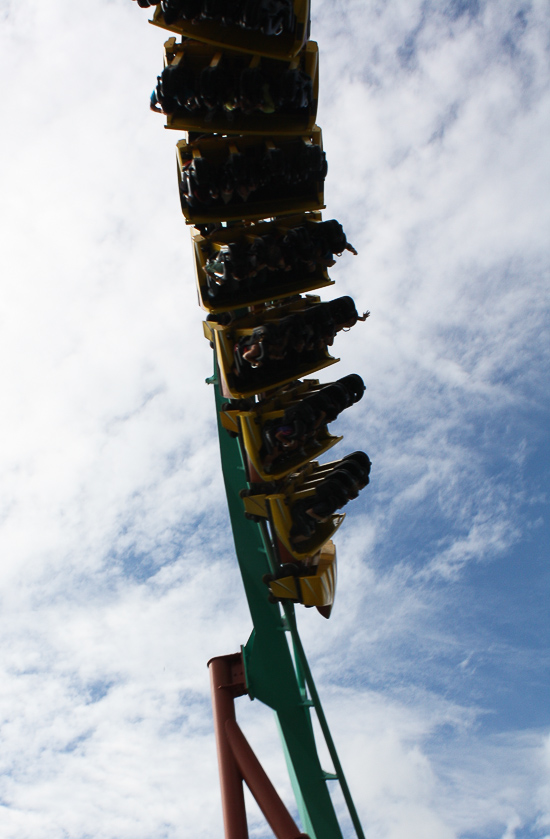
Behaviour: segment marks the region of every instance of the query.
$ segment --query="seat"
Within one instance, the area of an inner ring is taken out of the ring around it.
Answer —
[[[251,54],[276,58],[289,59],[298,54],[309,36],[310,24],[310,0],[294,0],[293,5],[294,15],[287,30],[276,34],[268,34],[253,28],[244,28],[237,23],[223,22],[212,17],[195,22],[178,18],[167,23],[165,16],[159,4],[155,10],[151,24],[187,37],[219,47],[227,47]]]
[[[289,60],[252,56],[194,41],[177,43],[174,37],[165,42],[164,69],[157,85],[157,99],[166,115],[166,128],[205,133],[245,135],[295,135],[310,131],[314,127],[318,98],[318,48],[316,42],[308,42],[297,56]]]

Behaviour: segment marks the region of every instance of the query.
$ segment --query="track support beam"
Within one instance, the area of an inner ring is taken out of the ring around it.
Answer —
[[[249,839],[242,782],[245,781],[275,835],[276,839],[309,839],[308,835],[301,832],[268,777],[245,737],[236,720],[234,698],[247,694],[242,653],[212,658],[208,663],[210,673],[215,732],[218,754],[224,824],[227,839]]]

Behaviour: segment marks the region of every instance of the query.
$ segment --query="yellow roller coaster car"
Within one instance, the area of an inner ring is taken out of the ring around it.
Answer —
[[[167,21],[159,4],[155,10],[151,23],[162,28],[196,40],[219,46],[229,47],[252,54],[284,58],[291,58],[299,52],[309,35],[310,0],[294,0],[293,7],[294,14],[289,27],[278,34],[266,34],[261,31],[215,20],[201,20],[196,22],[175,17],[171,15]]]
[[[290,441],[287,447],[281,446],[273,456],[265,444],[271,442],[270,437],[278,427],[288,408],[298,405],[304,396],[314,394],[322,389],[317,380],[307,380],[287,393],[283,393],[275,400],[267,400],[251,405],[249,409],[239,407],[232,409],[229,404],[222,414],[222,425],[232,434],[240,437],[248,480],[252,483],[278,481],[309,463],[312,458],[316,458],[328,451],[343,438],[329,433],[326,422],[320,421],[312,430],[310,436],[304,434],[300,440]]]
[[[323,150],[321,129],[315,126],[309,133],[295,137],[281,136],[261,137],[204,137],[189,142],[185,140],[178,142],[176,147],[180,197],[183,214],[188,224],[203,225],[232,220],[258,220],[316,210],[324,209],[324,181],[327,169]]]
[[[336,548],[330,539],[317,554],[304,563],[287,563],[281,566],[275,575],[264,575],[263,581],[268,585],[270,593],[270,599],[277,601],[289,600],[310,607],[315,606],[324,618],[329,618],[334,604],[337,576]]]
[[[311,212],[275,219],[271,221],[242,225],[236,223],[216,230],[208,236],[196,233],[193,238],[197,287],[200,304],[207,312],[216,313],[251,306],[334,285],[334,281],[329,278],[326,267],[319,262],[307,271],[264,270],[263,275],[230,282],[227,290],[207,273],[206,267],[209,259],[221,258],[231,244],[236,243],[239,248],[249,247],[261,236],[283,237],[290,229],[301,227],[308,229],[322,221],[321,212]]]
[[[152,102],[157,103],[166,116],[166,128],[214,134],[295,135],[310,131],[314,126],[318,100],[318,48],[315,42],[309,41],[300,53],[290,60],[246,56],[228,49],[221,49],[194,41],[177,42],[173,37],[164,44],[164,70],[158,81]]]
[[[251,481],[278,481],[309,462],[312,457],[317,457],[326,452],[344,438],[332,435],[328,431],[326,425],[318,429],[315,438],[315,442],[307,443],[297,451],[291,453],[277,466],[270,469],[266,469],[260,455],[263,446],[262,431],[266,423],[283,417],[284,411],[265,412],[260,419],[255,412],[238,412],[243,445],[248,463],[248,471],[251,476]]]
[[[297,543],[291,536],[294,523],[292,519],[291,509],[293,505],[314,496],[317,486],[335,466],[334,462],[321,467],[316,463],[311,463],[302,472],[289,478],[282,489],[260,493],[242,494],[245,513],[251,519],[267,519],[274,535],[274,542],[277,556],[281,564],[294,561],[307,562],[308,558],[316,554],[333,537],[346,515],[337,513],[327,517],[327,521],[319,522],[311,536]]]
[[[290,366],[281,361],[259,369],[250,369],[245,377],[237,374],[235,367],[235,349],[239,340],[249,338],[257,327],[276,324],[287,315],[301,312],[320,301],[318,297],[307,295],[306,296],[283,306],[267,308],[257,314],[249,314],[226,325],[212,321],[203,322],[204,333],[215,349],[220,372],[222,393],[227,398],[245,398],[284,385],[336,363],[339,359],[332,357],[326,348],[316,350],[301,358],[295,359]]]

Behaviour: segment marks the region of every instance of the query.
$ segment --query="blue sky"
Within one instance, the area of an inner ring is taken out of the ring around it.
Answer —
[[[365,449],[373,459],[372,483],[353,505],[338,535],[339,588],[330,622],[302,609],[299,628],[368,839],[549,839],[550,793],[548,496],[549,56],[550,15],[546,3],[313,0],[312,32],[320,47],[320,122],[329,165],[325,218],[339,218],[360,255],[345,254],[332,271],[339,294],[349,294],[373,316],[337,340],[338,376],[359,371],[367,384],[366,396],[332,427],[345,436],[340,452]],[[230,539],[218,461],[212,394],[203,381],[211,372],[210,350],[202,335],[188,235],[180,215],[173,150],[178,136],[147,110],[149,95],[162,63],[163,33],[146,24],[147,13],[128,0],[46,4],[0,0],[0,63],[8,84],[0,160],[2,180],[2,424],[0,485],[1,723],[0,831],[10,839],[218,838],[222,827],[206,665],[209,657],[238,650],[251,628]],[[292,798],[272,716],[256,702],[238,706],[243,727],[284,797]],[[258,839],[269,835],[252,806],[252,833]]]

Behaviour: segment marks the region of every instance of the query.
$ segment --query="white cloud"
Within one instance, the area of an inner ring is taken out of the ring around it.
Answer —
[[[219,837],[222,828],[206,666],[208,657],[238,650],[251,628],[233,553],[218,460],[211,389],[202,383],[211,372],[210,350],[201,332],[188,237],[179,213],[173,147],[177,138],[146,108],[165,40],[131,1],[46,5],[28,1],[2,5],[1,68],[10,83],[1,146],[3,303],[0,316],[2,419],[0,490],[3,670],[0,693],[2,822],[7,837]],[[299,623],[347,774],[369,837],[518,837],[524,828],[549,832],[547,737],[525,719],[492,733],[483,722],[499,712],[488,669],[526,679],[536,670],[538,649],[527,640],[494,634],[467,609],[459,587],[472,568],[502,563],[534,527],[545,488],[525,476],[542,434],[548,354],[544,330],[548,307],[548,126],[547,9],[543,3],[422,3],[316,2],[312,31],[321,46],[321,123],[329,162],[325,217],[339,217],[360,256],[345,255],[334,270],[337,293],[350,293],[373,317],[336,341],[342,362],[329,376],[357,370],[368,384],[364,400],[339,420],[346,451],[364,447],[373,459],[372,479],[338,534],[339,593],[330,623],[302,609]],[[285,798],[290,791],[271,715],[242,699],[238,714]],[[255,814],[253,835],[267,836]]]

